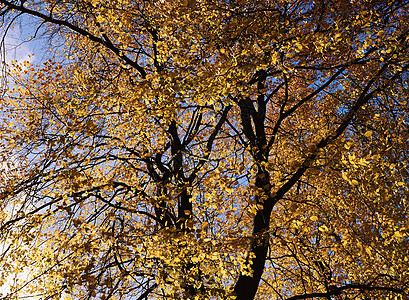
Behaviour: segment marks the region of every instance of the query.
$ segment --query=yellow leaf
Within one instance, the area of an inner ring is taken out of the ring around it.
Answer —
[[[323,225],[319,227],[319,231],[324,232],[328,232],[329,230],[329,228],[325,225]]]
[[[372,248],[368,246],[366,247],[365,248],[365,252],[369,255],[371,255],[372,254],[371,249]]]
[[[403,237],[404,236],[400,231],[396,231],[392,237],[394,238],[398,238],[398,239]]]

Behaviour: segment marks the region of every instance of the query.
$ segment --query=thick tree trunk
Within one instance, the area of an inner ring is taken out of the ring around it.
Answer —
[[[241,274],[234,288],[234,292],[237,297],[236,300],[247,300],[254,299],[262,276],[267,255],[268,250],[269,238],[268,232],[270,213],[264,210],[257,211],[254,221],[254,226],[253,235],[254,239],[251,245],[249,254],[247,258],[248,268],[243,271],[250,271],[252,274]]]

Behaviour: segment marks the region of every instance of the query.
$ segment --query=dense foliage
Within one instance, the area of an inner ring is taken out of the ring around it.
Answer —
[[[76,0],[0,0],[0,14],[3,28],[9,28],[21,18],[37,20],[39,27],[33,27],[33,37],[48,35],[55,48],[54,58],[40,65],[13,62],[6,67],[9,84],[2,89],[0,134],[3,166],[1,186],[0,235],[4,247],[0,260],[0,282],[10,284],[9,274],[23,273],[25,278],[14,282],[5,298],[33,295],[41,299],[364,299],[407,299],[409,291],[408,132],[409,1],[256,0],[252,1]]]

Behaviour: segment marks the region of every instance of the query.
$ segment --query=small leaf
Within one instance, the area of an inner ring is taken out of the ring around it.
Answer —
[[[369,255],[371,255],[372,254],[371,249],[372,248],[368,246],[366,247],[365,248],[365,252]]]
[[[319,227],[319,231],[324,232],[328,232],[329,230],[329,228],[325,225],[323,225]]]
[[[392,237],[394,238],[398,238],[398,239],[403,237],[404,236],[400,231],[396,231]]]

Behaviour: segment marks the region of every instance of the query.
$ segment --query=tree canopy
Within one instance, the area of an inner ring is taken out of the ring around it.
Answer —
[[[408,215],[409,113],[408,97],[409,37],[409,1],[392,0],[340,1],[276,0],[233,1],[201,0],[42,0],[0,0],[0,15],[5,34],[22,19],[33,19],[32,39],[47,35],[54,51],[51,59],[39,65],[13,61],[4,70],[10,84],[2,86],[0,136],[3,167],[0,186],[0,237],[3,246],[0,258],[0,283],[7,284],[9,274],[25,273],[27,278],[14,281],[5,299],[31,295],[41,299],[284,299],[409,299],[409,219]]]

